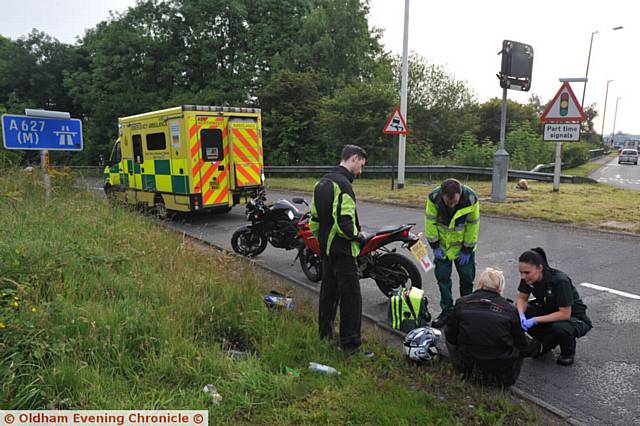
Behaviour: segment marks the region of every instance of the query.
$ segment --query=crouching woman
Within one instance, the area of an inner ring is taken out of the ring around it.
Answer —
[[[544,250],[538,247],[524,252],[519,258],[519,271],[522,279],[518,288],[519,294],[517,302],[522,328],[543,345],[542,353],[547,352],[559,345],[561,352],[556,363],[565,366],[573,364],[576,348],[576,338],[583,337],[592,327],[592,323],[586,313],[587,307],[582,301],[570,278],[563,272],[550,267]],[[530,294],[534,294],[534,299],[529,301]]]

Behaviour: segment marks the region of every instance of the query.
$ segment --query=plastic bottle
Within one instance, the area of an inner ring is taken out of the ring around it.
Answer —
[[[309,365],[309,369],[313,371],[319,372],[325,374],[331,375],[340,374],[335,368],[325,365],[314,362],[310,362]]]

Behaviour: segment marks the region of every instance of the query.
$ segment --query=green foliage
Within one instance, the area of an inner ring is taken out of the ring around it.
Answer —
[[[526,105],[511,100],[507,100],[507,132],[514,130],[521,124],[527,123],[529,129],[537,134],[542,134],[543,127],[539,119],[541,112],[541,106],[538,98],[532,97]],[[476,134],[479,140],[489,139],[495,143],[498,143],[500,139],[501,109],[502,101],[498,98],[494,98],[477,106],[478,121],[478,130]]]
[[[265,164],[274,165],[303,164],[312,164],[324,155],[320,146],[317,121],[320,112],[321,98],[318,88],[318,81],[317,74],[312,72],[304,73],[296,73],[286,70],[282,70],[272,76],[271,80],[259,93],[260,102],[264,112],[264,133],[269,136],[264,138]]]
[[[334,97],[324,97],[319,120],[324,141],[325,163],[337,163],[344,144],[354,144],[362,146],[368,153],[368,164],[380,165],[389,164],[392,146],[397,143],[395,137],[382,134],[382,129],[393,107],[394,94],[387,85],[370,83],[359,83],[337,90]],[[312,162],[317,165],[317,159]]]
[[[488,140],[486,140],[481,143],[478,142],[473,134],[469,132],[465,132],[460,143],[455,148],[452,153],[452,157],[455,164],[460,165],[483,167],[491,167],[493,164],[493,158],[497,148]]]
[[[408,107],[408,126],[411,132],[408,138],[410,142],[420,146],[429,146],[432,152],[442,155],[452,149],[466,131],[475,131],[476,121],[471,108],[474,103],[474,98],[465,83],[448,74],[444,67],[428,63],[425,59],[416,54],[412,54],[409,61],[408,93],[410,93]],[[400,81],[401,61],[397,57],[396,62],[397,81]]]
[[[525,123],[512,125],[512,130],[507,133],[505,143],[505,148],[510,155],[509,168],[519,170],[530,170],[538,164],[552,162],[554,158],[555,144],[548,142],[543,142],[541,136],[533,131],[527,122],[523,122]]]
[[[580,142],[582,143],[571,143],[563,144],[563,153],[562,160],[564,168],[569,168],[578,166],[588,161],[589,157],[589,151],[591,148],[590,144]]]

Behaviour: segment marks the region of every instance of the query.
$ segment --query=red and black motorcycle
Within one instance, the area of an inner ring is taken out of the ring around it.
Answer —
[[[418,236],[410,232],[414,224],[385,226],[373,233],[365,233],[366,237],[357,260],[360,278],[372,278],[384,295],[389,296],[395,292],[401,287],[408,288],[412,287],[421,288],[422,282],[420,273],[414,262],[406,256],[397,252],[397,248],[388,248],[389,243],[402,242],[401,248],[408,249],[415,244],[422,244]],[[302,215],[297,225],[298,235],[303,244],[298,253],[302,270],[306,277],[313,282],[321,281],[322,274],[319,243],[311,232],[308,222],[311,214],[307,212]],[[291,198],[294,203],[308,205],[303,198]]]

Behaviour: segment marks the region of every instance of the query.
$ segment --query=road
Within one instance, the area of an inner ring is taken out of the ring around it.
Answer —
[[[618,187],[640,191],[640,165],[635,165],[626,163],[618,164],[618,157],[614,157],[604,165],[590,174],[590,177],[600,182],[610,184]]]
[[[560,367],[555,362],[555,356],[549,355],[537,360],[526,360],[517,387],[568,413],[574,418],[587,424],[610,424],[623,425],[640,424],[640,363],[638,326],[640,322],[640,296],[634,299],[633,295],[640,295],[640,258],[637,253],[640,236],[627,236],[558,226],[540,222],[530,222],[500,218],[483,217],[477,254],[478,274],[484,267],[493,266],[504,270],[508,285],[504,295],[512,299],[516,298],[518,281],[517,258],[524,250],[537,246],[545,247],[551,264],[566,272],[572,278],[588,308],[588,313],[594,323],[594,330],[578,341],[576,363],[571,367]],[[198,215],[171,223],[172,227],[229,249],[231,235],[236,228],[245,222],[244,207],[235,207],[229,214],[216,216]],[[368,232],[385,225],[404,223],[417,223],[415,231],[423,231],[423,208],[410,208],[361,202],[359,206],[360,219]],[[293,264],[295,253],[269,247],[258,259],[288,276],[308,283],[297,262]],[[365,312],[386,322],[386,299],[371,280],[362,280],[363,305]],[[431,315],[439,314],[439,296],[434,275],[423,273],[423,286],[429,298]],[[620,295],[582,285],[588,283],[628,293]],[[292,194],[269,192],[269,199],[290,198]],[[456,272],[453,286],[457,286]]]

